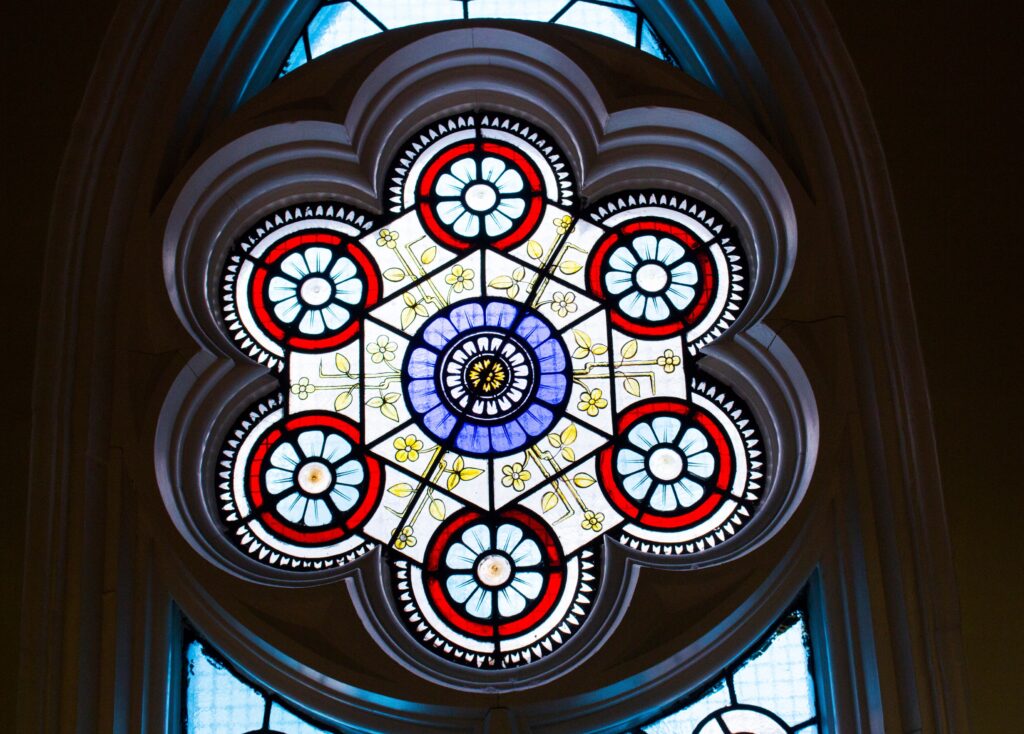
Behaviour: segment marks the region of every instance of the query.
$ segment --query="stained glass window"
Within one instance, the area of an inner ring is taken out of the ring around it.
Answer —
[[[329,51],[386,30],[433,21],[471,19],[515,19],[557,24],[592,32],[640,49],[660,59],[676,65],[674,58],[649,22],[631,0],[458,0],[331,0],[318,6],[281,68],[280,77]]]
[[[820,726],[806,612],[803,604],[788,613],[752,650],[726,671],[725,675],[694,695],[688,696],[667,713],[663,712],[654,720],[633,730],[628,734],[817,734]]]
[[[744,304],[746,261],[734,228],[705,202],[671,191],[631,191],[582,207],[572,170],[552,138],[535,126],[503,115],[481,112],[442,119],[407,141],[392,165],[382,222],[334,201],[297,205],[270,215],[240,239],[224,268],[224,322],[244,352],[279,375],[280,389],[246,411],[223,446],[219,494],[224,528],[243,550],[267,564],[300,572],[342,565],[380,545],[392,598],[412,637],[430,650],[471,667],[500,668],[527,664],[557,649],[583,622],[602,580],[600,559],[604,534],[645,553],[682,558],[709,551],[738,533],[760,506],[763,468],[758,430],[742,400],[696,366],[700,351],[725,331]]]
[[[281,704],[274,695],[246,680],[205,643],[190,633],[185,642],[185,693],[183,701],[184,734],[338,734],[337,730],[320,727],[297,715]]]

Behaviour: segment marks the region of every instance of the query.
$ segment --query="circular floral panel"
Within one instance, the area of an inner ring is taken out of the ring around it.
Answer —
[[[225,324],[244,351],[280,372],[280,392],[253,407],[226,442],[219,496],[228,536],[258,561],[297,572],[330,569],[380,545],[393,602],[407,634],[431,652],[472,668],[496,669],[528,664],[553,653],[587,622],[608,544],[625,543],[642,553],[715,558],[760,507],[763,477],[757,429],[742,400],[696,368],[701,348],[725,332],[744,303],[745,260],[732,228],[706,204],[672,192],[626,192],[581,209],[570,162],[546,133],[523,121],[486,113],[449,117],[419,132],[400,148],[388,181],[387,218],[378,223],[339,204],[311,204],[271,214],[238,243],[225,271]]]

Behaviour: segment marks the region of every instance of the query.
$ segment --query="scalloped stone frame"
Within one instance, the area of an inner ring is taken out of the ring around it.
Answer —
[[[163,411],[161,437],[182,461],[160,473],[165,502],[179,529],[210,561],[244,578],[284,586],[301,586],[349,574],[347,570],[327,567],[301,572],[266,564],[242,552],[221,533],[206,468],[216,462],[206,441],[200,448],[188,435],[225,436],[225,428],[267,382],[249,369],[228,368],[232,362],[209,290],[230,243],[201,232],[229,232],[254,214],[305,191],[320,190],[325,163],[350,157],[349,150],[375,162],[374,181],[386,179],[388,159],[432,117],[443,89],[446,106],[458,110],[465,96],[519,109],[522,117],[535,119],[561,144],[585,190],[608,197],[591,211],[598,223],[639,202],[615,199],[614,193],[642,181],[708,203],[734,222],[749,259],[748,302],[740,314],[730,310],[731,329],[701,365],[710,377],[721,379],[747,400],[754,421],[764,427],[767,464],[761,507],[742,532],[727,542],[725,533],[705,544],[659,544],[628,532],[620,538],[637,551],[626,555],[623,546],[606,544],[601,586],[588,612],[593,618],[552,656],[541,648],[503,664],[532,663],[510,681],[498,670],[470,671],[429,654],[406,629],[392,599],[377,583],[356,591],[365,606],[363,620],[386,651],[422,675],[460,687],[515,688],[537,685],[577,666],[613,629],[630,597],[631,575],[621,563],[686,568],[721,563],[749,552],[768,540],[796,509],[812,469],[816,436],[813,397],[801,370],[778,337],[757,322],[783,290],[795,253],[794,217],[785,186],[764,153],[736,130],[700,112],[665,109],[606,113],[585,74],[542,43],[532,68],[517,70],[516,84],[494,88],[494,77],[469,64],[470,72],[453,78],[450,70],[481,51],[453,51],[445,64],[424,64],[434,44],[465,37],[458,31],[413,45],[383,62],[361,86],[344,125],[310,121],[260,129],[226,145],[203,162],[184,186],[171,213],[166,237],[165,276],[177,310],[201,345],[219,344],[215,360],[199,355],[177,383]],[[694,375],[694,382],[723,413],[744,410],[737,405],[722,406],[726,396]],[[189,385],[195,373],[212,369],[222,374],[199,395]],[[486,33],[498,46],[526,39],[501,30]],[[282,180],[271,162],[288,158],[289,174]],[[366,219],[347,213],[349,225],[369,229]],[[365,186],[353,175],[346,184],[354,189]],[[696,206],[693,216],[707,217],[706,206]],[[663,555],[671,549],[687,554],[679,559]],[[548,72],[554,65],[564,72],[557,80]],[[634,145],[632,156],[617,152]]]

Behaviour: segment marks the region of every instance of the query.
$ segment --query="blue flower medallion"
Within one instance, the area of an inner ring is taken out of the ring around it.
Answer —
[[[404,391],[417,422],[439,442],[467,455],[483,456],[508,455],[536,442],[558,420],[569,397],[569,362],[566,347],[552,325],[534,310],[504,299],[484,298],[460,302],[439,312],[420,329],[406,355]]]

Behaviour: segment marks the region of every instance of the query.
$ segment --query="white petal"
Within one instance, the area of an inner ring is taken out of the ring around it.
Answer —
[[[356,276],[357,270],[355,263],[349,257],[339,257],[335,264],[331,267],[329,275],[336,285],[340,284]]]
[[[467,602],[466,607],[468,613],[478,618],[485,619],[490,618],[493,604],[492,595],[489,591],[485,591],[478,587]]]
[[[524,184],[522,176],[512,168],[509,168],[493,182],[501,194],[518,193],[524,189]]]
[[[269,298],[272,302],[277,303],[285,299],[290,297],[294,298],[297,290],[297,284],[291,279],[280,276],[273,276],[269,282],[268,293]]]
[[[446,582],[446,586],[449,592],[455,601],[459,603],[465,603],[472,593],[480,588],[474,577],[468,574],[456,574],[449,577]]]
[[[654,509],[663,512],[670,512],[676,509],[678,504],[675,494],[671,491],[671,485],[659,483],[654,490],[650,499],[650,506]]]
[[[492,156],[488,156],[481,161],[481,178],[492,183],[506,170],[507,166],[503,160]]]
[[[466,185],[448,173],[444,173],[439,177],[435,187],[435,193],[439,196],[445,197],[454,196],[461,196],[462,192]]]
[[[349,319],[349,313],[347,309],[336,303],[331,303],[321,309],[325,324],[327,328],[332,331],[340,329]]]
[[[512,220],[508,217],[498,210],[494,210],[487,215],[485,221],[485,230],[487,235],[491,237],[497,237],[511,230]]]
[[[671,268],[670,275],[673,282],[680,285],[695,285],[698,281],[698,272],[696,266],[693,262],[687,260]]]
[[[293,523],[299,523],[302,519],[306,509],[307,499],[299,493],[296,492],[292,494],[283,496],[277,503],[276,508],[279,513],[288,520]]]
[[[437,204],[437,208],[438,216],[444,224],[450,225],[461,216],[467,212],[460,200],[454,201],[442,201]]]
[[[281,267],[282,272],[298,282],[310,273],[301,252],[293,252],[287,256],[282,260]]]
[[[627,440],[643,452],[651,448],[659,442],[649,423],[644,422],[638,424],[631,428],[627,435]]]
[[[711,476],[715,468],[715,458],[709,451],[704,451],[687,458],[687,471],[691,474],[703,478],[707,478]]]
[[[322,458],[325,441],[325,437],[323,432],[318,430],[307,430],[299,434],[297,438],[297,442],[305,457],[309,459]]]
[[[660,321],[665,319],[670,315],[670,310],[664,298],[660,296],[646,298],[647,300],[644,314],[647,319],[653,321]]]
[[[359,491],[353,486],[345,484],[336,484],[328,496],[340,512],[345,512],[351,509],[356,503],[359,497]]]
[[[604,277],[604,281],[606,288],[611,295],[618,295],[633,288],[634,281],[631,273],[617,270],[609,270]]]
[[[503,524],[496,530],[496,539],[495,548],[507,553],[511,553],[511,549],[515,547],[523,537],[523,532],[519,527],[509,524]]]
[[[498,211],[513,219],[518,218],[525,210],[526,204],[524,200],[517,197],[501,199],[498,205]]]
[[[634,318],[642,318],[644,311],[644,307],[646,303],[647,299],[638,292],[634,291],[623,297],[619,302],[620,308],[628,315]]]
[[[325,329],[324,319],[319,309],[310,309],[306,311],[299,324],[299,328],[303,333],[311,335],[317,335],[322,333]]]
[[[310,273],[322,273],[326,272],[333,256],[330,249],[323,247],[311,247],[305,251],[304,256],[305,261]]]
[[[528,538],[521,541],[513,550],[510,554],[514,563],[518,567],[525,567],[534,566],[540,564],[542,559],[539,546],[536,541]]]
[[[639,471],[624,478],[623,483],[623,489],[632,497],[637,500],[642,500],[650,487],[653,481],[646,471]]]
[[[637,266],[638,262],[635,256],[629,248],[621,246],[613,250],[609,260],[609,267],[614,270],[617,270],[629,273],[633,271]]]
[[[623,449],[618,453],[616,461],[616,469],[620,474],[625,475],[644,469],[646,465],[646,460],[642,455],[630,449]]]
[[[643,235],[634,239],[632,243],[634,249],[641,260],[656,260],[658,238],[653,235]]]
[[[704,491],[702,487],[689,479],[684,478],[673,485],[674,492],[680,504],[685,507],[689,507],[697,503],[703,495]]]
[[[289,442],[285,442],[274,449],[270,457],[270,462],[274,466],[287,471],[292,471],[298,465],[300,458],[294,446]]]
[[[348,440],[337,434],[332,433],[327,436],[325,441],[322,455],[325,461],[335,463],[346,456],[351,452],[351,445]]]
[[[277,468],[272,468],[268,470],[266,477],[266,485],[267,491],[271,494],[278,494],[293,487],[294,485],[294,472]]]
[[[331,516],[326,502],[321,499],[310,499],[307,504],[306,510],[304,514],[304,522],[307,526],[314,527],[319,527],[327,524],[331,521]]]
[[[510,586],[498,590],[498,608],[499,614],[505,617],[511,617],[517,615],[522,612],[526,605],[526,598],[519,592]]]
[[[665,295],[676,309],[682,311],[692,302],[695,294],[695,290],[688,286],[671,283],[665,293]]]
[[[673,239],[665,237],[659,239],[657,247],[657,259],[665,265],[670,266],[686,255],[686,251],[684,247]]]
[[[690,427],[683,435],[678,445],[682,450],[688,459],[693,455],[705,450],[708,445],[707,439],[703,432],[696,428]]]
[[[471,157],[465,157],[457,161],[451,168],[451,172],[460,182],[467,183],[478,178],[477,173],[477,167],[476,160]]]
[[[301,309],[298,299],[293,296],[280,301],[273,309],[275,314],[279,320],[285,323],[291,323],[295,318]]]
[[[475,237],[479,232],[479,218],[474,214],[466,212],[452,225],[456,233],[463,237]]]
[[[465,545],[477,555],[492,549],[490,528],[482,523],[471,527],[465,531],[462,536],[462,540]]]
[[[466,570],[474,568],[479,554],[475,552],[462,543],[456,542],[450,546],[445,558],[445,562],[448,568],[460,570]]]
[[[339,466],[335,472],[335,481],[341,484],[346,484],[356,486],[362,483],[364,479],[364,471],[362,466],[357,460],[349,460]]]
[[[362,282],[355,278],[351,278],[335,286],[335,298],[343,303],[351,305],[355,305],[361,302],[363,295],[363,286]]]
[[[653,432],[657,438],[659,443],[670,443],[678,436],[682,423],[676,418],[668,416],[659,416],[653,420],[651,424]]]
[[[528,599],[535,599],[539,594],[543,585],[543,578],[540,573],[533,571],[525,571],[514,574],[511,586],[520,592]]]

